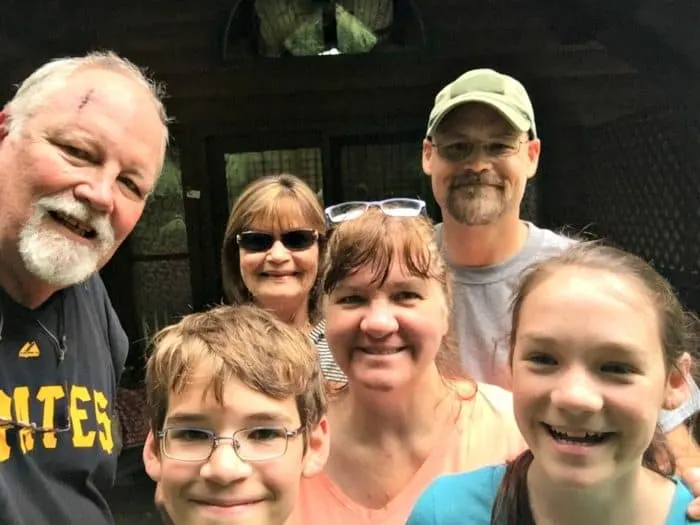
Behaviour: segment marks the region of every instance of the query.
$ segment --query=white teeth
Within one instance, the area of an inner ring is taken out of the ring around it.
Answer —
[[[558,427],[549,426],[550,430],[557,436],[563,439],[602,439],[606,437],[606,433],[602,433],[582,431],[577,430],[573,431]]]
[[[588,435],[590,434],[590,433],[583,431],[569,431],[562,428],[552,427],[551,427],[554,431],[560,434],[563,434],[569,437],[580,438],[584,438]]]
[[[85,227],[76,219],[61,212],[55,212],[55,215],[74,229],[81,235],[84,236],[88,234],[91,230],[91,229]]]

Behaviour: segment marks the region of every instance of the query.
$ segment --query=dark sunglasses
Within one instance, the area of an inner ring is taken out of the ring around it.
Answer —
[[[269,250],[277,239],[272,233],[255,231],[245,231],[236,235],[236,240],[239,247],[250,252],[261,252]],[[284,232],[279,235],[279,239],[287,250],[296,251],[302,251],[311,247],[318,239],[319,235],[317,231],[309,229],[297,229]]]

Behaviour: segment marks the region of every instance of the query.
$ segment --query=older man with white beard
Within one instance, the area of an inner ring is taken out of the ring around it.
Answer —
[[[117,454],[113,422],[117,387],[129,344],[97,273],[135,226],[162,167],[168,137],[167,120],[158,89],[135,65],[111,53],[95,53],[83,57],[62,59],[46,63],[22,83],[13,99],[0,111],[0,523],[18,525],[89,523],[95,525],[114,523],[102,493],[114,482]]]

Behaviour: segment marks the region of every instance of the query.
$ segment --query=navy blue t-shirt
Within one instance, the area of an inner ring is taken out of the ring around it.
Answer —
[[[0,525],[80,524],[99,525],[113,524],[113,520],[103,494],[113,484],[118,454],[117,429],[113,426],[118,378],[122,371],[128,349],[128,341],[112,307],[101,279],[96,275],[84,283],[58,292],[36,310],[30,310],[16,303],[0,289],[0,310],[2,330],[0,336],[0,417],[55,428],[70,422],[70,431],[60,433],[38,433],[0,425]],[[63,361],[59,362],[60,343],[65,334],[65,352]]]

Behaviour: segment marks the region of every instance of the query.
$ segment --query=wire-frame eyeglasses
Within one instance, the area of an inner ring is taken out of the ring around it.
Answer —
[[[289,430],[285,427],[279,426],[252,427],[238,430],[231,436],[217,436],[212,430],[197,428],[175,427],[167,427],[158,433],[163,454],[173,460],[197,462],[207,461],[221,442],[230,441],[236,454],[242,462],[256,462],[269,461],[283,456],[287,451],[289,440],[295,438],[304,432],[304,425],[294,430]]]
[[[420,199],[408,198],[390,198],[379,201],[352,201],[341,203],[327,207],[325,211],[326,218],[329,224],[332,225],[351,220],[360,216],[371,208],[377,208],[387,215],[401,217],[413,217],[426,214],[426,202]]]
[[[437,149],[439,155],[446,161],[456,163],[462,163],[472,159],[479,155],[482,155],[487,158],[496,160],[510,157],[515,155],[519,152],[522,145],[528,143],[528,140],[519,140],[514,142],[503,139],[487,142],[475,142],[461,141],[444,143],[442,144],[432,143],[432,146]]]

